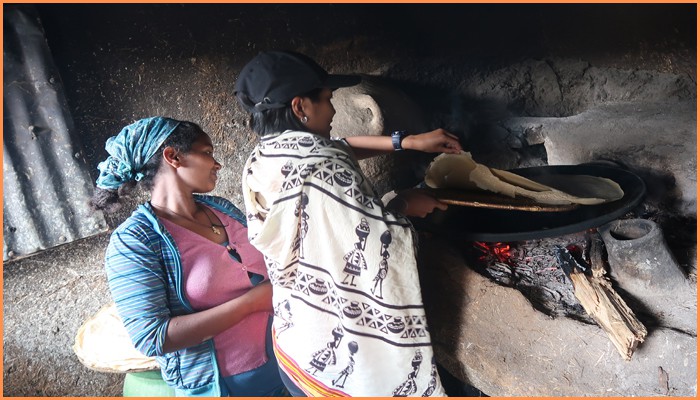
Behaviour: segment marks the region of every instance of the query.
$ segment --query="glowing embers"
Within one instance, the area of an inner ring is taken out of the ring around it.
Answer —
[[[474,248],[481,250],[484,254],[480,259],[480,260],[488,263],[489,262],[495,261],[512,265],[510,260],[511,254],[511,245],[506,243],[498,242],[494,243],[480,242],[474,242]]]
[[[587,247],[585,234],[576,234],[538,240],[511,242],[466,242],[465,255],[474,269],[499,284],[519,290],[531,303],[537,309],[551,316],[567,316],[582,320],[588,320],[587,314],[574,295],[573,287],[561,267],[558,255],[564,248],[578,259]]]

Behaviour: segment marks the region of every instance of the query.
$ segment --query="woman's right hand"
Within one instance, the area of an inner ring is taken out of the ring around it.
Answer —
[[[268,280],[257,285],[241,296],[206,310],[196,312],[192,314],[182,315],[171,318],[163,347],[164,352],[170,352],[192,346],[211,338],[238,323],[252,313],[268,311],[272,311],[272,286]]]
[[[272,286],[270,281],[266,280],[258,284],[249,290],[244,296],[247,297],[250,302],[251,312],[268,311],[272,311]]]
[[[389,202],[388,207],[406,216],[413,217],[419,217],[423,218],[436,209],[445,210],[447,209],[448,205],[438,200],[421,189],[417,188],[413,189],[409,189],[399,192],[395,198]]]
[[[419,134],[413,134],[406,137],[402,142],[402,146],[404,149],[408,149],[431,153],[443,153],[460,154],[463,150],[458,137],[444,129],[439,128],[432,131]]]

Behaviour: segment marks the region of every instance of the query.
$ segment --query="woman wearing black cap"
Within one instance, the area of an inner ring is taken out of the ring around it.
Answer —
[[[445,209],[446,205],[418,191],[405,191],[385,205],[360,170],[357,159],[401,149],[459,153],[461,146],[455,136],[441,129],[417,135],[361,136],[339,140],[331,139],[331,122],[335,112],[331,101],[333,89],[359,84],[359,77],[329,74],[311,59],[298,53],[273,51],[261,53],[244,67],[236,83],[236,94],[241,104],[251,115],[251,126],[262,138],[245,164],[243,180],[243,191],[251,243],[264,254],[273,289],[274,324],[273,329],[274,346],[283,380],[292,394],[314,396],[436,396],[445,395],[437,374],[419,286],[413,229],[406,216],[424,216],[436,208]]]

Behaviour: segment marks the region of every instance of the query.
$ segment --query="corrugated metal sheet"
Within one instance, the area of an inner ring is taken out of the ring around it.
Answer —
[[[72,119],[68,109],[60,78],[54,63],[39,20],[33,7],[26,5],[10,5],[4,4],[4,92],[3,151],[3,262],[30,255],[49,248],[106,231],[108,227],[102,214],[92,212],[86,204],[93,192],[93,184],[84,159],[81,146],[74,136]]]

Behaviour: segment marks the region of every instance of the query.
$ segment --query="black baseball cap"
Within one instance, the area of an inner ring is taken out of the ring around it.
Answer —
[[[235,84],[234,92],[243,107],[250,112],[258,112],[270,109],[285,107],[292,98],[318,88],[327,88],[334,89],[356,85],[361,81],[361,77],[354,75],[342,75],[330,74],[309,57],[302,54],[290,51],[267,51],[259,54],[243,67]]]

